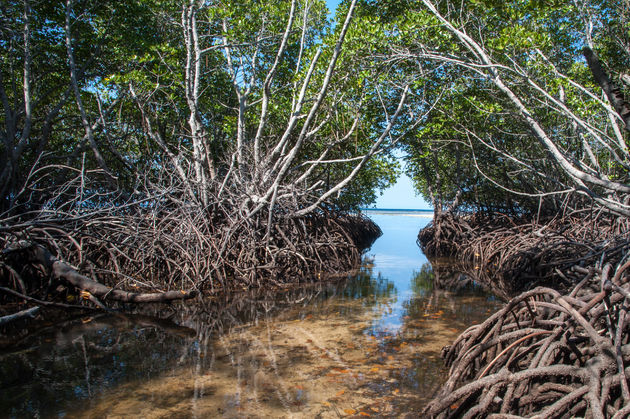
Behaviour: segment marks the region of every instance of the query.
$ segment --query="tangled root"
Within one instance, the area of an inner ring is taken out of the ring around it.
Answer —
[[[6,225],[4,234],[0,234],[0,304],[20,300],[38,304],[51,299],[64,302],[59,307],[67,307],[68,295],[82,296],[73,300],[85,307],[86,291],[97,306],[107,305],[108,301],[138,302],[143,301],[164,301],[193,297],[198,289],[218,292],[317,280],[348,272],[359,264],[362,250],[381,234],[380,229],[368,218],[358,215],[322,211],[298,217],[278,211],[270,225],[268,215],[249,218],[226,214],[220,207],[206,213],[194,207],[180,205],[165,211],[149,210],[139,207],[81,218],[31,220],[16,227]]]
[[[514,218],[501,214],[490,217],[475,216],[459,217],[450,213],[443,213],[431,224],[419,233],[418,243],[425,253],[432,258],[447,256],[454,257],[457,261],[468,265],[464,272],[475,279],[490,286],[497,294],[510,297],[539,285],[551,286],[556,289],[568,290],[576,284],[562,274],[573,266],[595,266],[604,256],[612,264],[618,263],[630,246],[630,227],[628,220],[610,215],[574,212],[570,214],[541,221]]]
[[[630,296],[630,275],[626,274],[630,262],[624,262],[613,272],[609,263],[603,269],[574,267],[569,274],[579,284],[569,293],[564,295],[550,288],[539,287],[521,294],[513,299],[502,309],[481,324],[473,326],[460,335],[452,346],[444,348],[442,355],[450,369],[448,380],[423,413],[423,417],[448,418],[460,417],[469,418],[486,417],[505,418],[518,416],[544,418],[562,417],[623,418],[630,414],[630,392],[627,384],[630,373],[630,322],[627,314]]]

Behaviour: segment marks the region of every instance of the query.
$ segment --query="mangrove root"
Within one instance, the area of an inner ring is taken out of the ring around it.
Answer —
[[[496,293],[508,298],[538,285],[550,286],[556,289],[568,290],[575,285],[562,274],[573,266],[594,266],[604,255],[610,263],[617,263],[630,247],[630,221],[612,215],[574,212],[561,217],[539,220],[510,217],[504,214],[496,214],[491,217],[477,215],[465,217],[443,212],[428,226],[419,233],[418,244],[430,258],[451,256],[469,266],[464,272],[478,281],[487,283]]]
[[[619,264],[613,273],[611,264],[606,264],[603,269],[574,267],[567,275],[581,278],[570,293],[564,294],[546,287],[539,287],[521,294],[507,303],[505,307],[480,324],[471,327],[460,335],[452,346],[444,348],[443,357],[450,368],[448,380],[425,410],[423,417],[450,418],[513,417],[517,416],[542,418],[565,417],[619,418],[629,414],[630,342],[628,308],[630,293],[630,276],[626,274],[630,262]]]

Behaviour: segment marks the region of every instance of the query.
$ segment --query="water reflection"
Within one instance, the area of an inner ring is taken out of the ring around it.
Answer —
[[[395,416],[419,411],[446,374],[439,358],[440,349],[471,324],[482,320],[497,303],[475,290],[464,289],[454,293],[435,287],[431,266],[415,245],[416,233],[427,219],[382,214],[373,216],[385,233],[367,254],[365,265],[358,274],[341,283],[312,285],[260,293],[247,293],[168,308],[146,308],[144,316],[98,316],[72,320],[59,329],[45,331],[22,342],[18,349],[0,355],[0,414],[12,417],[35,416],[100,417],[328,417],[351,416]],[[156,315],[170,320],[157,320]]]
[[[44,330],[22,343],[16,351],[0,354],[0,378],[2,385],[0,393],[0,415],[10,417],[33,417],[61,415],[68,409],[73,409],[77,400],[87,399],[121,383],[161,374],[165,365],[176,363],[180,355],[164,348],[182,347],[182,343],[191,342],[196,335],[195,331],[170,322],[144,316],[102,315],[74,319]]]

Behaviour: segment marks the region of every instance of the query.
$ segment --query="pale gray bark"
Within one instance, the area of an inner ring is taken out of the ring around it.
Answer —
[[[630,194],[630,185],[613,180],[596,170],[586,170],[576,164],[562,151],[540,123],[534,117],[521,98],[514,90],[510,88],[501,75],[500,70],[512,70],[493,61],[482,45],[470,36],[466,32],[444,17],[430,0],[421,0],[427,8],[440,22],[443,26],[457,38],[465,49],[472,54],[476,62],[466,64],[491,80],[494,84],[509,100],[514,106],[520,116],[543,146],[548,150],[551,156],[565,173],[571,178],[577,187],[577,190],[587,194],[599,204],[622,215],[630,216],[630,207],[620,200],[608,197],[601,196],[595,192],[594,187],[600,187],[611,193]],[[436,55],[434,59],[439,60],[444,59],[457,63],[457,59]],[[620,160],[627,161],[629,156],[625,154]]]
[[[202,52],[199,43],[199,35],[197,25],[197,18],[198,6],[196,0],[191,0],[188,5],[183,6],[181,21],[186,49],[185,86],[186,98],[189,110],[188,124],[193,145],[192,158],[196,181],[202,202],[207,205],[209,189],[208,179],[213,179],[215,174],[211,159],[206,152],[207,135],[199,116],[199,109],[201,74]]]
[[[295,18],[296,4],[296,0],[292,0],[291,5],[291,9],[289,13],[289,17],[287,21],[286,28],[272,66],[268,72],[263,85],[262,100],[260,115],[260,120],[254,140],[254,163],[257,168],[260,161],[260,144],[265,127],[268,115],[268,109],[271,93],[271,85],[274,79],[277,69],[277,68],[286,49],[290,32]],[[305,41],[302,38],[302,43]]]

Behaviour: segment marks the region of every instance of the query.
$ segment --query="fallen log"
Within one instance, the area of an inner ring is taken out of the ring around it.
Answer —
[[[3,326],[12,322],[25,319],[31,319],[36,316],[40,309],[39,307],[34,307],[24,310],[8,315],[0,317],[0,326]]]
[[[51,273],[53,279],[65,281],[83,292],[82,297],[89,300],[91,295],[99,299],[116,301],[128,303],[141,303],[164,302],[189,299],[194,297],[198,294],[196,290],[180,291],[170,291],[150,293],[140,293],[121,290],[112,288],[102,284],[78,272],[73,268],[64,262],[58,259],[45,248],[39,244],[29,243],[20,243],[20,245],[11,249],[10,251],[23,250],[27,256],[29,263],[40,264]]]

